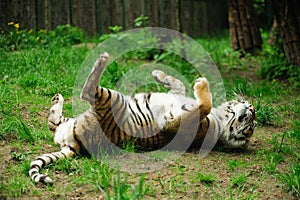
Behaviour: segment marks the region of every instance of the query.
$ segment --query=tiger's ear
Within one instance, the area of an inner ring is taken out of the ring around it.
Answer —
[[[238,102],[245,102],[246,101],[244,97],[245,96],[243,96],[240,94],[237,95]]]
[[[231,100],[231,101],[226,102],[226,105],[229,107],[231,107],[237,104],[239,101],[235,100]]]

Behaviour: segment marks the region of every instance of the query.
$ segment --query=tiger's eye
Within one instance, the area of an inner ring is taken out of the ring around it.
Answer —
[[[240,122],[244,121],[242,120],[248,115],[244,114],[240,116],[239,115],[238,120]]]

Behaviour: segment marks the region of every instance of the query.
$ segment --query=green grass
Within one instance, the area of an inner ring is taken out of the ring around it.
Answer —
[[[176,199],[186,196],[196,199],[203,198],[228,199],[257,199],[262,198],[257,191],[263,187],[257,180],[261,177],[282,183],[287,196],[289,191],[296,197],[300,196],[299,176],[300,120],[300,98],[297,92],[294,74],[288,81],[281,81],[279,76],[275,76],[269,79],[251,81],[248,77],[238,77],[239,71],[247,73],[252,66],[262,66],[269,70],[273,66],[278,66],[282,64],[282,59],[273,59],[276,54],[269,48],[264,47],[263,52],[256,56],[247,55],[240,59],[240,52],[235,52],[230,49],[227,36],[222,35],[209,38],[201,38],[197,40],[209,53],[219,67],[224,77],[224,82],[228,99],[234,99],[241,97],[252,102],[256,109],[260,134],[254,137],[259,143],[248,152],[215,152],[203,159],[199,159],[196,154],[190,153],[178,158],[168,167],[152,173],[142,174],[132,174],[113,169],[95,159],[79,158],[68,160],[62,160],[44,169],[43,173],[48,173],[55,182],[54,186],[44,186],[40,184],[35,184],[29,180],[28,173],[30,161],[35,157],[43,153],[59,150],[53,142],[53,134],[47,128],[46,120],[51,97],[58,92],[64,95],[67,102],[64,107],[64,115],[73,116],[72,100],[73,88],[76,77],[82,63],[90,51],[86,46],[76,47],[70,45],[59,45],[60,38],[56,40],[52,37],[53,45],[34,45],[25,47],[18,51],[13,51],[1,49],[0,53],[0,152],[4,157],[1,163],[4,167],[0,169],[0,198],[6,199],[25,198],[42,198],[46,196],[50,198],[65,199],[75,197],[89,198],[103,196],[109,199],[160,199],[165,198]],[[171,66],[187,78],[190,85],[198,74],[190,68],[189,64],[181,62],[177,56],[166,52],[159,54],[155,51],[151,51],[130,53],[112,63],[105,72],[100,83],[109,88],[114,88],[123,75],[138,66],[150,62],[148,54],[156,55],[156,62]],[[150,157],[151,162],[161,161],[169,157],[169,153],[158,152]],[[154,91],[163,90],[159,85],[150,84],[137,89],[137,91]],[[136,150],[128,143],[125,148],[130,152]]]
[[[216,179],[214,175],[212,174],[206,174],[198,173],[198,175],[197,175],[201,183],[208,184],[208,185],[214,183]]]

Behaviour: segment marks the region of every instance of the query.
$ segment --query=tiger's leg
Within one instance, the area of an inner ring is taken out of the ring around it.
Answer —
[[[53,182],[52,180],[48,175],[40,174],[40,170],[47,165],[54,163],[58,161],[58,159],[62,159],[62,158],[66,159],[74,157],[76,155],[70,148],[66,147],[60,151],[47,154],[43,154],[43,155],[38,157],[33,161],[31,162],[30,166],[29,175],[32,181],[36,182],[40,182],[48,184],[52,184]]]
[[[48,126],[51,131],[55,131],[58,126],[62,123],[68,121],[68,118],[64,118],[62,114],[62,112],[64,100],[63,96],[60,94],[56,94],[51,100],[51,104],[50,113],[48,117]]]
[[[92,106],[94,103],[95,95],[97,91],[100,79],[101,76],[108,62],[109,58],[109,54],[105,52],[101,54],[100,54],[96,61],[95,62],[93,68],[86,81],[81,92],[80,97],[82,99],[88,101]]]
[[[185,95],[185,87],[183,83],[179,80],[174,78],[174,77],[170,75],[166,75],[163,71],[158,70],[154,70],[152,73],[152,77],[159,83],[163,85],[165,87],[169,89],[170,89],[168,93],[172,94]]]

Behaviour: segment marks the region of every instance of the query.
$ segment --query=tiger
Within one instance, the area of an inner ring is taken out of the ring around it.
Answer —
[[[61,159],[73,158],[77,156],[90,156],[91,152],[97,152],[99,148],[109,148],[111,144],[120,147],[127,142],[132,142],[134,146],[145,151],[152,151],[169,145],[169,149],[177,149],[183,142],[192,141],[189,147],[200,147],[205,139],[213,141],[225,148],[247,148],[250,138],[253,134],[256,123],[255,108],[246,101],[228,101],[215,108],[212,107],[212,96],[207,78],[201,77],[195,80],[193,87],[194,98],[185,96],[185,86],[181,81],[159,70],[153,70],[152,76],[156,82],[167,88],[168,92],[158,92],[138,93],[131,96],[126,96],[119,92],[99,85],[100,79],[109,60],[109,53],[103,52],[96,60],[85,82],[80,95],[80,99],[89,103],[89,109],[75,118],[64,118],[63,113],[64,97],[60,94],[56,94],[51,100],[50,112],[48,118],[48,128],[54,132],[54,142],[60,147],[60,151],[41,155],[31,162],[30,166],[29,175],[32,181],[48,184],[53,184],[52,178],[39,172],[42,168]],[[177,142],[172,143],[175,137],[178,137]]]

